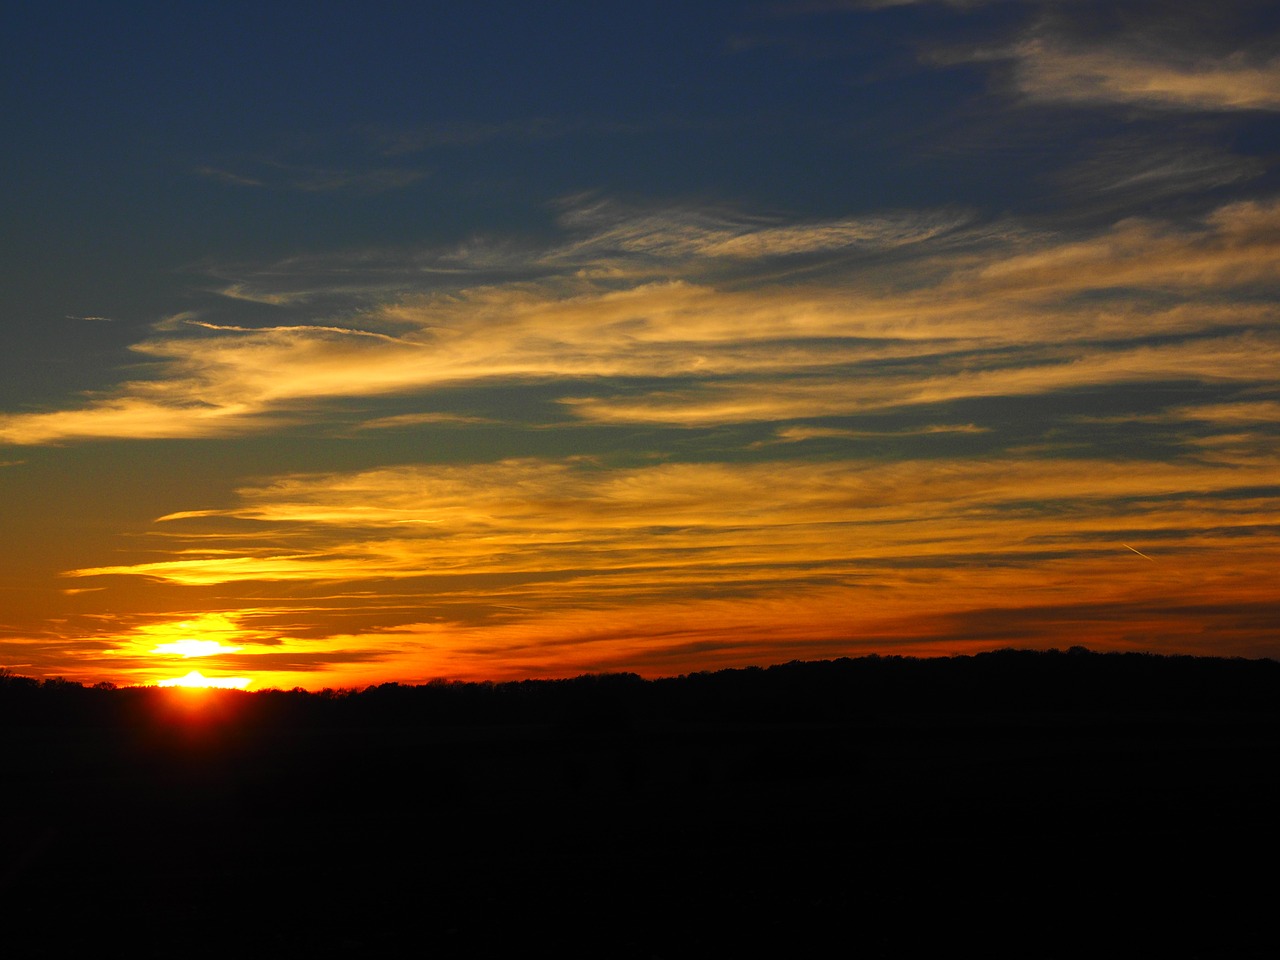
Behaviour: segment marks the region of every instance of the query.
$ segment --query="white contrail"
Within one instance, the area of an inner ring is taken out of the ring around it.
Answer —
[[[1138,550],[1125,542],[1124,546],[1139,556],[1152,562],[1155,562],[1154,559]]]

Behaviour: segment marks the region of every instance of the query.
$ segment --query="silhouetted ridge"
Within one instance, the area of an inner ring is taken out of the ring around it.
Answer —
[[[985,957],[1274,957],[1280,945],[1268,872],[1280,854],[1273,825],[1280,802],[1280,663],[1091,652],[1076,649],[929,659],[877,656],[710,672],[650,681],[625,673],[499,683],[382,684],[357,691],[116,689],[0,675],[1,821],[11,826],[0,856],[7,957],[100,953],[106,932],[145,930],[156,942],[194,956],[525,956],[585,957],[823,956],[837,943],[856,955],[902,959],[969,951]],[[254,918],[274,934],[245,936]]]
[[[945,658],[871,656],[694,673],[672,678],[645,680],[634,674],[589,674],[570,679],[499,682],[434,681],[419,685],[385,683],[358,690],[202,691],[200,695],[222,712],[253,724],[430,725],[535,724],[583,734],[625,729],[636,723],[740,722],[781,723],[845,722],[907,717],[977,717],[1155,713],[1276,712],[1280,707],[1280,664],[1275,661],[1117,653],[1097,654],[1077,646],[1065,652],[1008,650]],[[0,674],[0,722],[63,725],[133,725],[152,721],[156,703],[175,697],[171,689],[83,685],[60,679],[42,680]]]

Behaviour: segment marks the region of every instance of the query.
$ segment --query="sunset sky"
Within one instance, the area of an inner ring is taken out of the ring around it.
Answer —
[[[17,674],[131,685],[201,675],[258,688],[564,676],[623,669],[647,676],[861,654],[951,655],[1012,646],[1280,657],[1280,10],[1274,2],[980,0],[780,2],[469,4],[19,4],[0,30],[3,293],[0,308],[0,665]]]

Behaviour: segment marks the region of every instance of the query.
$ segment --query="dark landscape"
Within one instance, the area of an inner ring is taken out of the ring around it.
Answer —
[[[1280,799],[1280,662],[1093,652],[1075,649],[931,659],[864,657],[644,680],[629,674],[504,683],[385,684],[358,691],[230,691],[95,687],[9,675],[0,680],[0,728],[4,752],[4,955],[57,956],[125,947],[136,956],[566,956],[670,958],[738,955],[907,957],[920,955],[1262,957],[1275,956],[1276,813]]]

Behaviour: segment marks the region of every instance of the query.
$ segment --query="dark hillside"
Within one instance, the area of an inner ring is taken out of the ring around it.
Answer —
[[[928,660],[876,657],[725,671],[649,682],[627,674],[494,684],[383,685],[360,691],[254,693],[93,688],[7,676],[0,680],[0,737],[4,752],[6,955],[54,955],[125,940],[142,955],[184,956],[507,955],[666,957],[751,954],[824,955],[832,937],[854,955],[893,957],[973,950],[989,956],[1272,956],[1279,943],[1271,918],[1280,776],[1280,663],[1091,653],[1079,650]]]

